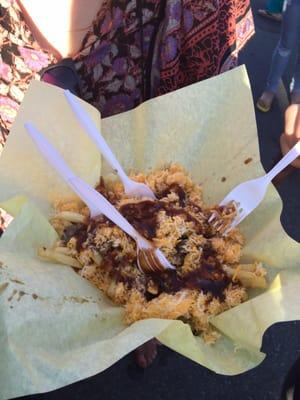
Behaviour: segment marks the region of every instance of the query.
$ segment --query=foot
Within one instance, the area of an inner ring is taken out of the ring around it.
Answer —
[[[265,9],[259,9],[258,12],[259,15],[272,20],[277,22],[281,22],[282,20],[282,14],[280,13],[273,13]]]
[[[158,339],[153,339],[138,347],[135,351],[135,358],[137,365],[141,367],[141,368],[145,368],[149,366],[155,359],[157,355],[157,348],[160,343],[156,340]]]
[[[295,393],[295,387],[292,387],[288,389],[286,393],[286,400],[296,400]]]
[[[300,104],[300,92],[292,92],[291,95],[291,104]]]
[[[272,105],[273,101],[275,97],[275,93],[268,91],[264,91],[257,103],[257,107],[260,111],[264,112],[268,112],[270,109]]]

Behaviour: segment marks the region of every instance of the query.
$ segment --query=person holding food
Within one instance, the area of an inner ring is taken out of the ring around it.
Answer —
[[[89,0],[89,7],[86,7],[86,0],[54,0],[45,14],[44,3],[39,0],[0,0],[0,11],[1,15],[0,34],[2,44],[0,64],[0,145],[4,146],[10,129],[31,79],[41,79],[49,83],[68,89],[99,109],[103,118],[131,109],[146,100],[211,77],[236,66],[238,53],[254,32],[253,23],[249,0],[227,1],[170,0],[118,1]],[[155,358],[157,343],[152,341],[136,351],[138,364],[145,367]],[[6,223],[4,214],[0,226],[3,230]]]
[[[229,1],[170,0],[118,1],[91,0],[87,9],[85,0],[55,0],[45,14],[43,3],[38,0],[0,0],[1,23],[0,30],[2,45],[0,68],[1,87],[0,91],[1,143],[3,147],[20,103],[31,79],[38,79],[41,75],[44,80],[73,89],[85,100],[96,106],[104,117],[130,109],[148,99],[218,74],[236,66],[238,53],[254,32],[249,0]]]

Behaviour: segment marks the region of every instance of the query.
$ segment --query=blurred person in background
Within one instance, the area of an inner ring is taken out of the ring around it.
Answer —
[[[282,18],[282,13],[284,0],[268,0],[266,4],[266,8],[264,9],[259,9],[258,12],[259,15],[269,19],[277,22],[281,22]]]
[[[300,22],[300,0],[286,0],[284,8],[280,39],[274,51],[268,76],[265,88],[257,103],[257,108],[263,112],[267,112],[270,110],[277,91],[282,77],[289,63],[291,55],[294,51],[297,51],[297,62],[294,69],[294,74],[291,92],[291,103],[300,104]]]

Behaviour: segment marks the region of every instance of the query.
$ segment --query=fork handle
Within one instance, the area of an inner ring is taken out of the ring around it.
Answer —
[[[115,171],[118,175],[124,184],[128,179],[127,175],[105,140],[100,131],[86,111],[83,108],[80,104],[77,98],[68,90],[64,90],[65,96],[73,111],[77,117],[83,127],[89,136],[95,143],[98,148],[106,160]]]
[[[265,176],[269,184],[272,181],[274,177],[278,175],[281,171],[294,161],[300,154],[300,141],[279,161]]]
[[[86,203],[90,210],[92,218],[93,217],[103,214],[110,220],[118,226],[125,232],[135,240],[140,242],[143,246],[147,248],[151,247],[148,241],[143,237],[140,234],[106,198],[78,177],[69,178],[69,184],[76,194]]]

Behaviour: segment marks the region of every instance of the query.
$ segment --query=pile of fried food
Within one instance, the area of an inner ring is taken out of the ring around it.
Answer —
[[[125,307],[125,321],[128,325],[140,319],[154,318],[179,319],[190,324],[194,334],[202,336],[206,343],[214,343],[220,335],[209,323],[210,318],[247,300],[247,288],[266,288],[266,270],[257,262],[250,264],[241,264],[240,260],[243,238],[240,232],[235,229],[227,232],[231,222],[236,214],[236,205],[207,207],[202,201],[202,188],[193,182],[184,169],[178,163],[146,174],[130,175],[135,181],[146,183],[154,192],[158,200],[125,197],[122,184],[117,181],[100,181],[97,190],[108,199],[139,232],[161,250],[176,269],[152,274],[144,274],[137,266],[136,242],[103,215],[90,220],[88,209],[81,202],[57,202],[51,223],[58,233],[60,238],[53,248],[39,248],[39,257],[72,266],[80,275],[91,282],[111,299],[114,303]]]

